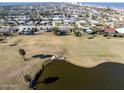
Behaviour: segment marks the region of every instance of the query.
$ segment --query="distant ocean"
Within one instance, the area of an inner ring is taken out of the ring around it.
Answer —
[[[82,5],[97,6],[98,7],[106,7],[120,9],[124,9],[124,2],[120,3],[119,1],[119,3],[111,2],[102,2],[104,3],[100,2],[82,2]],[[48,4],[44,2],[0,2],[0,6],[8,6],[19,5],[23,5],[36,4]]]
[[[39,4],[47,4],[47,2],[0,2],[0,6],[15,6],[16,5],[17,6],[26,5]]]
[[[121,2],[117,3],[113,2],[83,2],[82,5],[96,6],[99,7],[107,7],[117,9],[124,9],[124,2],[119,3]]]

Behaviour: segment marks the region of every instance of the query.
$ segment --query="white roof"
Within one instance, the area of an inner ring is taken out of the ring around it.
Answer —
[[[58,17],[54,17],[56,18],[53,18],[53,20],[60,20],[62,19]]]
[[[87,29],[86,32],[92,32],[92,30],[91,29]]]
[[[80,20],[82,21],[77,21],[75,22],[82,23],[88,23],[84,20]]]
[[[124,34],[124,28],[117,28],[116,31],[120,33]]]

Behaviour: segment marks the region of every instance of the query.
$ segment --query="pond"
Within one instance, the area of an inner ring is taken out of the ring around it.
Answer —
[[[45,67],[44,71],[40,77],[36,86],[38,90],[81,90],[79,89],[84,90],[99,90],[117,89],[124,89],[124,65],[122,64],[117,63],[113,62],[107,62],[103,63],[91,68],[80,67],[72,64],[68,62],[54,62],[49,65]]]

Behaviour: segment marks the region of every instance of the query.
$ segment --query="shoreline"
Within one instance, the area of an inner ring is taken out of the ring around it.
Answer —
[[[123,12],[124,12],[124,8],[117,8],[113,7],[115,8],[104,6],[99,6],[90,4],[87,4],[83,5],[80,6],[84,6],[97,8],[110,8],[116,11]]]

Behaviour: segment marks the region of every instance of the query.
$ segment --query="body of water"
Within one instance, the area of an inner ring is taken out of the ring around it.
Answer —
[[[124,9],[124,2],[119,3],[111,2],[82,2],[82,5],[88,5],[93,6],[104,7],[108,7],[120,9]],[[0,6],[8,6],[19,5],[23,5],[36,4],[47,4],[47,1],[46,3],[44,2],[0,2]]]
[[[82,5],[96,6],[99,7],[106,7],[120,9],[124,9],[124,2],[119,3],[115,3],[114,1],[114,3],[110,2],[83,2]]]
[[[16,6],[27,5],[38,4],[42,4],[40,5],[44,4],[47,4],[47,2],[0,2],[0,6]]]
[[[90,68],[81,67],[74,65],[70,63],[64,62],[60,62],[56,61],[58,62],[52,62],[50,65],[46,66],[37,83],[37,89],[46,90],[75,90],[79,89],[90,90],[113,90],[124,89],[124,64],[122,64],[114,62],[105,62],[94,67]]]

